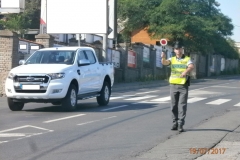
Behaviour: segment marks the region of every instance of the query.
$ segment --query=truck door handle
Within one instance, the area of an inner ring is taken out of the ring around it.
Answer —
[[[81,75],[80,70],[77,70],[78,75]]]

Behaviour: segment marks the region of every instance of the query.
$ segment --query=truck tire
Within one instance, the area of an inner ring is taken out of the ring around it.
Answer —
[[[66,97],[62,99],[62,109],[65,111],[71,111],[76,109],[77,103],[77,90],[75,85],[71,84],[68,90]]]
[[[24,105],[24,103],[20,102],[14,102],[13,99],[9,98],[7,98],[8,102],[9,109],[13,111],[21,111],[23,109]]]
[[[105,81],[103,84],[102,88],[100,92],[100,96],[97,97],[97,101],[100,106],[104,106],[108,104],[109,102],[110,97],[111,93],[110,85],[109,83]]]

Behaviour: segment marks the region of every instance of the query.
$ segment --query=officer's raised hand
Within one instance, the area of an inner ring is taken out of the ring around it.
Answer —
[[[166,59],[166,54],[163,52],[162,51],[161,57],[162,59]]]
[[[161,55],[162,60],[161,61],[163,65],[169,65],[170,63],[170,61],[168,60],[166,60],[166,55],[163,51]]]

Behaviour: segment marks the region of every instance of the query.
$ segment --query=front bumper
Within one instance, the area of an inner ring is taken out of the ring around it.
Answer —
[[[6,97],[20,100],[25,100],[31,102],[39,101],[40,102],[56,101],[65,97],[67,93],[69,85],[68,87],[64,81],[64,79],[52,80],[50,80],[46,83],[28,83],[14,82],[14,80],[6,78],[5,89]],[[21,89],[23,85],[33,85],[33,84],[37,86],[38,85],[41,87],[38,89]]]

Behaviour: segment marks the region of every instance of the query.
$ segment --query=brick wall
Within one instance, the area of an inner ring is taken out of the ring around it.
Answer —
[[[18,66],[19,56],[18,52],[19,40],[17,34],[7,30],[0,30],[0,76],[0,96],[3,96],[5,93],[5,81],[10,70],[15,67]]]
[[[54,37],[50,35],[46,34],[40,34],[35,36],[36,40],[37,43],[42,44],[45,48],[52,47],[53,47],[54,43]]]

